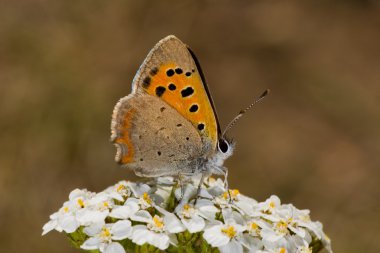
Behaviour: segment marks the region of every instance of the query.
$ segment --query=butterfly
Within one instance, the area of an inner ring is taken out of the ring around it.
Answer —
[[[131,169],[139,176],[146,177],[202,175],[202,179],[212,174],[224,175],[226,180],[228,170],[223,165],[224,161],[233,154],[234,143],[227,139],[221,131],[215,108],[198,60],[192,50],[175,36],[171,35],[159,41],[150,52],[140,67],[132,82],[132,92],[125,97],[121,98],[114,108],[111,126],[111,140],[118,150],[114,159],[124,167]],[[232,126],[237,118],[229,124]]]

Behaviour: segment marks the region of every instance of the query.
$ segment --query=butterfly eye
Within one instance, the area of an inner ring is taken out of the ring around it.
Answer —
[[[228,142],[224,139],[219,139],[218,146],[219,150],[223,153],[225,153],[229,150],[229,146]]]

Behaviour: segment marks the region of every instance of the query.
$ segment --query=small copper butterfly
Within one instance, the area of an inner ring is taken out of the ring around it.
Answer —
[[[131,169],[139,176],[148,177],[171,176],[190,176],[201,173],[203,177],[213,174],[227,175],[227,170],[223,165],[224,161],[232,154],[234,145],[221,132],[214,105],[198,61],[193,52],[188,46],[174,36],[170,35],[158,42],[150,52],[139,69],[133,81],[131,94],[121,99],[116,105],[113,112],[111,128],[111,139],[117,148],[115,160],[123,166]],[[230,125],[234,123],[240,114]]]

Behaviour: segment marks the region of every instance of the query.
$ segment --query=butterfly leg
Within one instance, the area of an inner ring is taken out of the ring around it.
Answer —
[[[201,190],[201,187],[203,183],[206,176],[206,173],[202,173],[201,178],[198,185],[196,195],[195,194],[194,206],[196,205],[198,198],[199,195]]]
[[[225,167],[220,167],[216,169],[218,170],[216,171],[219,171],[222,175],[223,173],[224,179],[224,186],[226,190],[226,191],[228,194],[229,199],[229,203],[232,203],[232,200],[233,202],[229,188],[228,179],[228,169]]]
[[[178,175],[178,182],[181,189],[181,193],[180,197],[179,202],[181,202],[184,196],[185,190],[185,185],[182,179],[183,179],[182,176],[182,175],[180,172]]]
[[[229,203],[231,204],[233,202],[229,188],[228,179],[228,169],[225,167],[223,167],[224,175],[224,185],[228,194],[229,198]]]

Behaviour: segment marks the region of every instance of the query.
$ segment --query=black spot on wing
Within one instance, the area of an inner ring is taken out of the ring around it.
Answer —
[[[198,125],[198,130],[202,131],[205,127],[206,126],[202,123],[201,123],[199,124]]]
[[[160,97],[163,95],[166,90],[166,88],[162,86],[157,86],[155,91],[157,96]]]
[[[158,72],[158,68],[155,67],[150,70],[150,75],[153,76],[157,74]]]
[[[176,90],[176,85],[172,83],[170,83],[168,87],[169,89],[169,90],[173,91]]]
[[[175,72],[174,71],[173,69],[168,69],[166,73],[168,77],[169,77],[173,76]]]
[[[151,81],[151,77],[148,76],[144,78],[143,81],[142,85],[146,90],[150,85]]]
[[[184,71],[180,68],[176,68],[175,71],[176,74],[182,74],[183,72]]]
[[[194,93],[194,89],[192,87],[188,87],[184,89],[181,91],[182,98],[183,97],[187,97],[193,94]]]
[[[189,109],[189,111],[195,113],[193,112],[197,112],[199,108],[197,104],[193,104]]]

